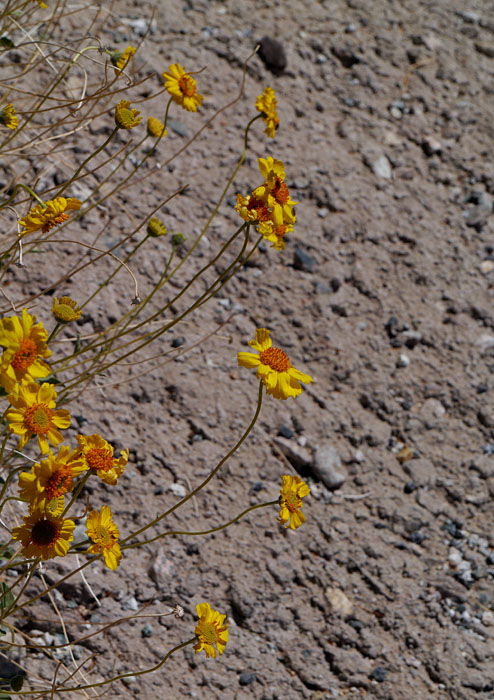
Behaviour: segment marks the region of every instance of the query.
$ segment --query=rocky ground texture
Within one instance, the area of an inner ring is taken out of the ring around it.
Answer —
[[[161,85],[159,74],[174,62],[205,71],[197,78],[206,101],[198,116],[173,110],[170,134],[150,161],[147,176],[108,208],[84,218],[82,235],[92,236],[107,221],[99,243],[110,246],[130,230],[128,208],[137,221],[184,182],[190,189],[160,211],[170,231],[182,230],[190,246],[208,217],[241,149],[242,129],[252,116],[255,98],[267,84],[277,91],[281,124],[275,139],[269,142],[258,123],[252,133],[248,158],[211,228],[180,275],[184,281],[206,263],[235,229],[234,195],[259,184],[256,158],[270,154],[284,161],[291,195],[298,202],[296,226],[283,253],[264,245],[251,263],[187,324],[163,337],[160,350],[191,350],[135,380],[86,392],[76,407],[74,431],[103,432],[119,449],[130,447],[131,462],[115,488],[99,486],[90,493],[92,507],[110,503],[123,534],[169,506],[200,481],[241,435],[255,410],[257,383],[253,373],[236,366],[236,356],[259,327],[267,327],[298,368],[316,379],[298,399],[281,402],[267,396],[254,432],[200,496],[170,522],[170,527],[200,529],[221,524],[248,505],[278,497],[282,473],[299,473],[312,487],[303,507],[308,521],[294,533],[276,524],[277,509],[255,512],[225,531],[202,538],[179,536],[128,553],[116,575],[96,563],[86,574],[102,605],[98,608],[80,579],[65,584],[56,600],[64,616],[86,633],[123,615],[159,613],[179,603],[185,618],[137,618],[81,645],[78,654],[97,653],[92,678],[152,666],[174,645],[192,636],[196,604],[204,600],[228,615],[231,637],[223,657],[213,662],[187,648],[152,675],[116,683],[107,697],[288,700],[367,697],[385,700],[494,698],[494,405],[494,214],[493,114],[494,74],[494,2],[490,0],[347,0],[238,3],[190,0],[159,4],[149,33],[136,56],[137,78],[150,74],[154,91]],[[249,61],[243,99],[217,119],[174,168],[156,168],[196,127],[237,94],[245,59],[263,35],[281,41],[287,66],[274,72],[258,55]],[[121,0],[105,21],[104,41],[118,48],[137,43],[153,7]],[[121,273],[103,300],[86,307],[80,333],[92,333],[126,312],[132,290]],[[45,177],[63,179],[103,139],[96,120],[76,141],[83,152],[66,155]],[[165,242],[159,239],[133,262],[144,295],[162,271]],[[12,287],[33,293],[50,282],[49,268],[12,271]],[[61,629],[34,618],[23,623],[49,642]],[[65,560],[45,566],[49,581],[67,568]],[[142,367],[111,372],[106,379],[131,379]],[[36,313],[48,319],[50,301],[41,299]],[[47,601],[36,613],[39,618],[55,617]],[[196,348],[193,343],[228,322]],[[77,296],[79,278],[66,290]],[[30,653],[29,664],[44,665]],[[163,110],[163,95],[153,103]]]

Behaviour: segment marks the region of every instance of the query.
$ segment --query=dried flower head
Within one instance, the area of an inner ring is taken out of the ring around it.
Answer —
[[[123,52],[116,51],[112,53],[110,57],[112,63],[115,67],[115,73],[117,77],[120,73],[121,69],[125,68],[132,58],[135,53],[136,53],[137,49],[129,45]]]
[[[72,298],[68,296],[62,296],[59,301],[55,296],[52,308],[52,312],[58,322],[67,323],[79,320],[81,316],[82,312],[80,308]]]
[[[164,129],[164,125],[160,120],[152,116],[148,118],[147,127],[147,131],[148,135],[157,138],[164,138],[167,134],[167,130]]]
[[[22,553],[25,557],[40,557],[43,561],[59,556],[65,556],[69,548],[69,544],[73,539],[75,524],[72,520],[54,516],[44,511],[36,510],[24,517],[24,525],[12,529],[12,539],[20,540],[23,546]]]
[[[176,248],[184,244],[185,240],[185,238],[183,234],[179,232],[172,235],[172,245]]]
[[[47,345],[48,334],[42,323],[36,324],[36,316],[30,314],[24,307],[21,318],[14,316],[0,319],[0,345],[5,348],[0,364],[0,383],[7,392],[11,392],[17,383],[25,379],[36,380],[50,375],[50,367],[41,359],[51,357],[51,351]]]
[[[204,98],[197,92],[196,81],[192,76],[185,72],[184,68],[177,63],[170,65],[169,71],[162,74],[165,80],[165,88],[172,97],[174,101],[187,111],[197,112],[197,107],[200,107]]]
[[[279,500],[280,507],[279,522],[294,530],[298,528],[305,520],[305,516],[301,510],[302,506],[302,498],[309,494],[310,490],[307,484],[297,476],[284,475]]]
[[[56,400],[57,394],[52,384],[47,383],[39,384],[29,381],[23,383],[17,391],[8,395],[11,406],[6,412],[5,417],[11,432],[20,436],[18,448],[22,449],[32,436],[37,436],[39,448],[42,454],[47,454],[49,450],[48,442],[55,446],[64,439],[59,430],[68,428],[71,421],[70,413],[65,409],[56,409]]]
[[[256,354],[245,352],[238,352],[238,365],[249,368],[257,367],[257,377],[261,379],[266,388],[266,393],[272,395],[276,398],[284,400],[290,397],[296,397],[303,391],[299,382],[309,383],[313,381],[311,377],[294,368],[285,352],[277,347],[272,347],[269,330],[261,328],[256,330],[256,339],[249,341],[249,345],[260,354]]]
[[[271,138],[275,137],[276,130],[279,125],[279,120],[276,109],[277,105],[277,101],[274,90],[269,87],[265,87],[263,93],[263,94],[257,97],[255,106],[258,111],[262,113],[262,118],[266,125],[265,133]]]
[[[92,469],[102,481],[108,484],[114,485],[123,472],[128,460],[129,451],[128,449],[121,451],[118,459],[113,456],[114,448],[98,434],[94,434],[89,436],[78,435],[77,438],[81,452],[81,456],[86,463],[89,469]]]
[[[15,109],[11,103],[10,103],[3,107],[0,111],[0,123],[8,128],[13,129],[17,129],[19,121],[17,115],[16,117]]]
[[[216,658],[217,653],[215,648],[215,644],[220,655],[223,654],[226,644],[229,638],[228,625],[223,625],[227,615],[221,614],[210,607],[209,603],[201,603],[196,606],[196,610],[199,620],[195,630],[198,642],[193,647],[196,653],[204,650],[208,658],[211,657]]]
[[[155,237],[159,237],[165,235],[167,232],[167,230],[161,221],[156,217],[152,217],[149,221],[147,225],[147,232],[150,236]]]
[[[118,128],[127,129],[131,129],[139,124],[142,119],[140,112],[136,109],[130,109],[130,101],[125,100],[121,100],[118,104],[115,110],[115,122]]]
[[[55,200],[47,200],[44,206],[38,204],[34,206],[26,216],[20,219],[19,223],[25,230],[21,231],[19,235],[23,236],[39,229],[44,233],[49,232],[53,227],[66,221],[69,217],[66,212],[70,210],[79,210],[81,206],[81,201],[76,198],[57,197]]]
[[[94,554],[102,553],[106,566],[112,570],[116,570],[122,557],[120,546],[118,543],[119,533],[118,528],[112,519],[111,509],[107,506],[103,506],[100,512],[95,510],[88,514],[86,525],[87,536],[95,543],[88,548],[88,552]]]

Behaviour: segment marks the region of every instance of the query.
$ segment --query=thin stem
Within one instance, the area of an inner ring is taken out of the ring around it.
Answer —
[[[105,148],[119,130],[119,126],[115,126],[115,127],[104,143],[86,158],[75,172],[73,176],[68,180],[58,193],[58,196],[61,196],[62,194],[71,184],[88,162]]]
[[[259,386],[258,399],[255,414],[247,429],[239,440],[229,452],[223,457],[205,480],[197,487],[181,500],[164,513],[120,542],[121,546],[130,539],[138,536],[143,532],[155,525],[183,505],[206,486],[216,474],[223,465],[241,446],[252,430],[258,418],[262,406],[263,390],[263,384],[261,380]]]
[[[234,523],[238,521],[247,514],[254,510],[270,506],[278,505],[278,500],[268,502],[254,505],[247,508],[234,518],[222,525],[202,531],[183,531],[179,530],[173,531],[168,531],[160,534],[148,540],[145,540],[120,547],[123,550],[138,547],[142,545],[149,544],[164,537],[174,535],[182,535],[197,536],[210,534],[225,529]]]

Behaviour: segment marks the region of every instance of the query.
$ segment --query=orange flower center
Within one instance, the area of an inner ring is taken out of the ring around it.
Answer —
[[[49,220],[44,223],[42,227],[42,233],[46,233],[51,230],[55,226],[68,220],[69,215],[65,213],[61,213],[60,215],[54,216]]]
[[[273,229],[274,234],[282,239],[286,233],[286,224],[281,224],[283,225],[275,226]]]
[[[36,434],[46,434],[51,429],[52,425],[53,412],[46,403],[35,403],[25,410],[24,421],[29,431]]]
[[[274,186],[272,190],[272,194],[275,199],[278,203],[282,205],[288,202],[290,197],[288,188],[284,182],[277,177],[276,177]]]
[[[27,370],[35,360],[37,356],[37,347],[35,342],[30,338],[24,338],[21,342],[18,350],[15,355],[11,364],[15,371],[23,372]]]
[[[265,203],[261,200],[251,197],[247,205],[247,210],[250,211],[254,210],[257,214],[257,221],[262,222],[268,221],[270,218],[270,213],[268,208]]]
[[[31,533],[31,541],[38,546],[45,546],[55,543],[59,535],[59,528],[53,521],[44,519],[37,522],[33,527]]]
[[[95,447],[90,449],[84,454],[89,467],[97,471],[102,471],[106,472],[110,470],[114,467],[113,451],[111,448],[101,447]]]
[[[271,347],[266,350],[260,352],[260,359],[261,363],[270,367],[277,372],[284,372],[291,368],[291,364],[288,357],[284,351],[276,347]]]
[[[297,511],[301,504],[301,501],[295,491],[291,491],[291,490],[284,494],[284,498],[285,504],[289,511],[292,513]]]
[[[45,490],[48,500],[55,499],[71,490],[72,482],[72,470],[70,466],[66,465],[57,470],[49,479]]]
[[[196,82],[191,76],[184,74],[186,75],[181,76],[178,81],[179,87],[181,91],[184,95],[188,97],[192,97],[196,92]]]

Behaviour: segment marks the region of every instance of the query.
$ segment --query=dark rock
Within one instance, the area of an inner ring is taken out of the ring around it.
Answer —
[[[340,288],[342,283],[341,282],[338,278],[332,278],[329,282],[330,288],[331,286],[332,291],[336,293]]]
[[[173,348],[177,348],[185,344],[186,341],[184,337],[177,337],[172,340],[171,345]]]
[[[403,490],[405,494],[409,494],[413,492],[416,488],[416,484],[412,481],[408,481],[405,485]]]
[[[311,273],[314,267],[314,259],[306,252],[301,248],[297,247],[294,252],[294,257],[293,264],[295,269],[305,271]]]
[[[278,434],[283,437],[289,439],[293,438],[294,434],[292,429],[287,426],[283,425],[279,430]]]
[[[386,676],[388,671],[386,668],[382,667],[376,667],[370,674],[370,678],[380,683],[385,681]]]
[[[265,36],[258,42],[260,46],[258,53],[259,56],[264,63],[267,69],[276,75],[280,74],[285,70],[287,63],[286,53],[283,46],[279,41],[268,36]]]
[[[255,673],[251,672],[242,672],[239,677],[239,683],[241,686],[245,686],[249,685],[253,683],[257,680],[257,677]]]
[[[358,63],[360,63],[360,58],[356,55],[352,49],[347,43],[343,45],[336,45],[332,47],[331,51],[344,67],[349,68]]]

